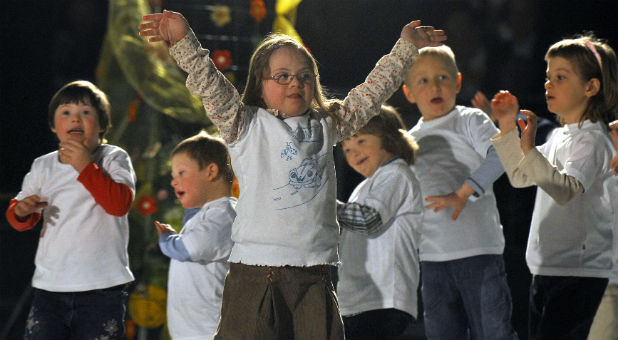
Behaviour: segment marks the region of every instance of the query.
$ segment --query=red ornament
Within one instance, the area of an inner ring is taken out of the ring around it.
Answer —
[[[231,57],[231,52],[228,50],[215,50],[213,54],[212,59],[215,65],[218,70],[222,71],[230,67],[233,63]]]
[[[266,10],[265,5],[263,0],[251,0],[250,9],[250,13],[253,18],[258,22],[262,21],[266,15]]]
[[[157,203],[155,198],[150,196],[142,196],[137,202],[137,208],[140,212],[141,215],[146,216],[155,213],[157,210]]]

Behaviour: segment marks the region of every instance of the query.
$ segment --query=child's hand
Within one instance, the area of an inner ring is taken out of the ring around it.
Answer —
[[[496,121],[495,117],[492,114],[491,105],[488,99],[484,94],[483,92],[479,91],[477,91],[475,95],[471,101],[472,106],[481,110],[487,114],[490,118],[492,121]]]
[[[157,221],[154,222],[154,223],[158,233],[159,238],[164,232],[170,232],[174,234],[178,234],[177,233],[169,224],[163,224]]]
[[[183,38],[190,29],[187,21],[181,13],[164,10],[163,13],[158,13],[145,15],[141,18],[146,22],[139,25],[139,35],[149,37],[148,41],[150,42],[165,41],[168,47],[174,44]]]
[[[59,144],[60,147],[59,152],[60,158],[62,162],[71,165],[80,173],[92,160],[90,153],[87,147],[83,144],[77,141],[69,139]]]
[[[610,135],[614,143],[614,146],[617,152],[618,152],[618,120],[615,120],[609,124],[609,129]],[[617,154],[615,154],[610,163],[610,167],[612,170],[614,175],[618,175],[618,153]]]
[[[515,121],[519,108],[518,99],[508,91],[501,91],[495,95],[490,104],[490,108],[493,118],[499,122],[501,134],[508,132],[516,128]]]
[[[416,20],[409,23],[403,27],[401,34],[401,38],[405,40],[409,41],[415,45],[418,49],[429,46],[439,46],[448,38],[443,30],[436,30],[431,26],[420,26],[421,22],[420,20]]]
[[[523,153],[526,154],[535,147],[535,139],[537,127],[537,117],[532,111],[526,110],[521,110],[521,113],[526,116],[527,123],[522,120],[521,118],[517,120],[517,122],[521,130],[521,139],[520,143]]]
[[[426,205],[426,209],[432,209],[437,212],[449,207],[453,207],[454,211],[452,215],[452,220],[456,220],[461,212],[465,206],[467,202],[467,198],[463,198],[459,196],[454,192],[446,195],[440,196],[431,196],[426,198],[425,201],[432,203],[427,206]]]
[[[48,205],[47,202],[41,201],[40,197],[36,195],[31,195],[19,201],[15,207],[14,212],[16,216],[23,219],[38,210],[44,208]]]

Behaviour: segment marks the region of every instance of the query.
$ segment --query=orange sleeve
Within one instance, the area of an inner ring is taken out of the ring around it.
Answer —
[[[17,217],[14,211],[15,207],[19,201],[16,199],[12,199],[8,208],[6,212],[6,216],[7,220],[12,227],[18,231],[25,231],[31,229],[38,223],[41,218],[41,213],[33,213],[28,216],[23,220]]]
[[[129,186],[125,184],[115,182],[108,176],[94,163],[90,163],[85,167],[77,178],[91,194],[95,200],[108,214],[116,216],[122,216],[128,213],[131,207],[133,200],[133,194]]]

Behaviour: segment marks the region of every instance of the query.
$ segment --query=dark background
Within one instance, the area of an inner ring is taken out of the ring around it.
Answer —
[[[589,29],[617,48],[617,0],[552,0],[542,1],[520,0],[410,0],[406,1],[386,0],[375,1],[306,0],[299,5],[296,29],[319,63],[322,82],[333,96],[342,97],[354,86],[362,82],[377,60],[391,49],[405,23],[418,18],[425,24],[445,29],[463,75],[464,88],[458,99],[459,104],[468,105],[475,91],[480,90],[490,96],[500,89],[508,89],[518,96],[522,105],[547,118],[551,118],[544,105],[543,83],[545,66],[543,56],[550,43]],[[47,104],[54,92],[67,81],[78,79],[95,80],[94,72],[106,26],[107,1],[91,0],[61,0],[57,1],[5,0],[2,4],[0,33],[2,45],[0,68],[0,210],[5,211],[9,200],[16,195],[33,159],[54,149],[56,142],[47,125]],[[507,242],[505,256],[514,305],[513,321],[521,337],[525,339],[528,274],[524,259],[534,189],[514,190],[505,178],[500,178],[495,187]],[[22,302],[28,308],[27,296],[22,294],[30,281],[38,236],[35,232],[17,233],[1,218],[0,223],[0,336],[14,310],[19,309]],[[347,167],[337,151],[338,167],[339,198],[345,200],[361,177]],[[410,129],[419,117],[418,111],[398,91],[389,102],[398,108]],[[15,326],[6,335],[12,338],[22,336],[23,312],[17,315]],[[182,8],[183,1],[167,1],[167,8]],[[274,1],[266,1],[268,10],[272,10]],[[217,1],[203,1],[212,5]]]

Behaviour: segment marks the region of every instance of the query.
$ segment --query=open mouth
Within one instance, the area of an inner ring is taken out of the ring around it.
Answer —
[[[84,131],[83,129],[71,129],[66,132],[70,135],[81,135],[85,132]]]
[[[439,97],[435,97],[437,98],[433,98],[429,101],[433,104],[440,104],[444,101],[443,98]]]
[[[368,157],[365,157],[361,159],[356,163],[357,166],[361,165],[367,161],[368,159]]]
[[[177,198],[180,200],[184,197],[185,193],[184,191],[176,191],[175,193]]]

